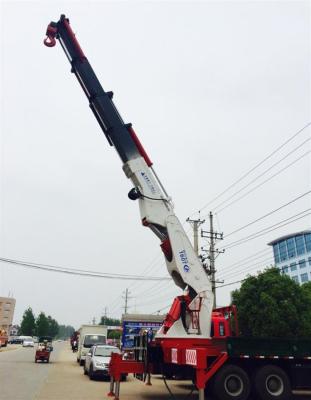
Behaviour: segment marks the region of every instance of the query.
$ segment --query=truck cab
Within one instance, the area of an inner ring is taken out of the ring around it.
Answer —
[[[219,339],[234,336],[238,336],[239,332],[237,318],[237,313],[236,308],[233,304],[232,306],[223,307],[214,309],[212,313],[211,332],[211,338]]]

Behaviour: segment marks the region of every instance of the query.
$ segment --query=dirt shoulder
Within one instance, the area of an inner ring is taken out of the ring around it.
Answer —
[[[83,375],[83,368],[79,366],[75,360],[76,356],[72,353],[67,344],[64,344],[63,348],[59,351],[59,354],[55,361],[51,359],[50,370],[45,383],[34,400],[97,400],[112,399],[106,395],[109,390],[109,381],[91,381],[88,377]],[[121,382],[120,400],[125,400],[167,400],[172,398],[165,387],[161,377],[155,377],[152,381],[152,386],[147,386],[143,383],[129,376],[127,382]],[[171,389],[175,396],[176,400],[184,399],[190,391],[192,387],[188,382],[178,381],[180,382],[168,381]],[[197,399],[197,391],[193,395],[188,397],[188,400]]]
[[[4,352],[14,350],[16,350],[20,348],[20,345],[12,345],[8,344],[6,347],[2,347],[0,348],[0,352]]]

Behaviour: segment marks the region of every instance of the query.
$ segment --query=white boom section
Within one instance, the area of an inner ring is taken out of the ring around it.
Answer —
[[[139,200],[139,205],[141,217],[161,240],[162,241],[168,237],[170,241],[173,256],[171,262],[165,258],[168,271],[172,277],[176,285],[183,289],[189,286],[194,289],[197,294],[190,305],[190,308],[195,309],[201,301],[201,310],[199,315],[200,321],[200,331],[186,332],[181,321],[177,320],[164,336],[180,337],[189,336],[192,332],[197,337],[210,337],[211,316],[213,303],[212,287],[211,282],[203,268],[201,262],[195,253],[191,243],[180,222],[175,215],[171,201],[164,195],[159,184],[152,171],[147,165],[143,157],[139,157],[124,164],[123,169],[126,175],[143,196]]]

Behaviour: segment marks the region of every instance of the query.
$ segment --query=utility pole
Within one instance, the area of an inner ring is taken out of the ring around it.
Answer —
[[[124,312],[126,314],[127,314],[128,306],[128,300],[130,299],[129,295],[130,293],[128,289],[127,287],[125,291],[125,296],[121,298],[124,298],[125,299]]]
[[[193,245],[195,253],[199,256],[198,235],[198,230],[199,226],[205,222],[205,220],[200,220],[200,218],[196,220],[192,220],[189,218],[188,217],[186,221],[190,223],[192,225],[193,229]]]
[[[104,322],[103,320],[104,324],[105,325],[106,325],[107,315],[107,306],[105,306],[104,311]]]
[[[215,249],[215,244],[217,240],[223,240],[223,233],[219,233],[214,231],[213,220],[213,213],[211,212],[210,211],[209,216],[210,227],[209,231],[201,231],[201,237],[207,238],[210,240],[209,244],[208,257],[210,261],[209,270],[209,272],[211,276],[213,296],[214,298],[214,308],[216,308],[216,276],[215,259],[216,259],[215,254],[219,254],[224,252],[225,251],[220,251],[217,249]]]

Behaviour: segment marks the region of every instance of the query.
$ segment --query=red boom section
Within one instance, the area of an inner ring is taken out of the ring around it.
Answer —
[[[134,130],[131,126],[128,129],[131,136],[134,142],[135,143],[140,154],[144,159],[148,166],[149,167],[151,167],[153,164],[144,148]]]
[[[182,304],[184,304],[188,305],[191,301],[191,300],[190,296],[186,296],[182,295],[175,298],[171,307],[168,313],[167,314],[165,319],[163,323],[163,332],[166,333],[173,324],[180,318],[182,311]]]

